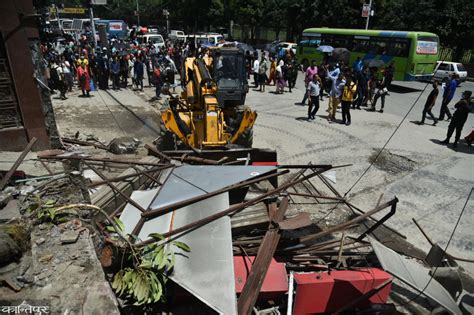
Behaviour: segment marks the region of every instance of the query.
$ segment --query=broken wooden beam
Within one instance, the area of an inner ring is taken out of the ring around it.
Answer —
[[[28,154],[37,140],[37,138],[33,137],[25,148],[15,162],[10,169],[3,178],[0,183],[0,192],[4,188],[12,176],[21,164]]]
[[[270,228],[266,233],[260,246],[258,252],[238,301],[238,313],[241,315],[247,315],[251,314],[259,294],[272,259],[278,245],[281,236],[279,227],[277,225],[273,227],[271,225]],[[288,206],[288,197],[285,195],[277,211],[271,220],[278,224],[283,219]]]

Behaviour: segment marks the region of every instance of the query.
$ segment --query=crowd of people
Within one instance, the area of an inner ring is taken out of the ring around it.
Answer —
[[[148,87],[155,87],[157,99],[161,98],[161,91],[164,84],[175,87],[175,75],[178,71],[189,47],[178,43],[173,45],[169,42],[162,48],[158,48],[152,43],[146,46],[140,46],[136,40],[124,40],[112,39],[100,48],[93,50],[87,38],[83,37],[78,40],[69,39],[65,42],[57,44],[50,42],[42,43],[41,47],[45,64],[45,76],[48,81],[48,86],[53,94],[58,90],[60,99],[67,99],[66,94],[72,91],[75,84],[80,88],[82,97],[90,97],[90,92],[98,89],[105,90],[110,89],[117,90],[131,88],[143,91],[145,78],[148,78]]]
[[[336,122],[337,107],[341,108],[341,118],[340,123],[349,126],[351,122],[351,109],[360,109],[365,106],[369,112],[377,111],[377,105],[380,100],[380,107],[378,112],[384,113],[385,99],[389,95],[390,87],[394,77],[395,69],[393,62],[380,69],[376,67],[368,67],[358,56],[351,66],[338,62],[328,63],[326,58],[319,66],[314,61],[304,72],[305,90],[300,104],[305,105],[308,100],[307,120],[314,120],[324,96],[328,96],[327,121]],[[248,56],[247,67],[249,75],[253,74],[255,88],[261,92],[265,92],[265,85],[276,85],[276,94],[282,94],[287,86],[290,93],[295,85],[299,67],[291,49],[273,56],[262,53],[260,58]],[[430,115],[434,126],[446,116],[449,122],[447,137],[441,144],[448,144],[455,130],[456,131],[453,147],[457,147],[463,127],[468,117],[470,100],[472,92],[467,90],[462,94],[461,99],[454,106],[456,110],[452,115],[448,106],[455,96],[459,78],[454,74],[442,83],[442,97],[439,115],[437,119],[432,112],[438,96],[440,82],[435,80],[432,84],[433,89],[428,96],[423,110],[420,125],[425,123],[426,115]],[[474,131],[464,138],[467,144],[471,145],[474,139]]]
[[[136,39],[122,40],[112,39],[101,48],[94,51],[85,37],[76,41],[70,39],[60,44],[42,43],[41,47],[46,65],[45,73],[51,93],[58,91],[60,99],[67,99],[66,94],[72,91],[75,84],[80,88],[82,97],[89,97],[91,91],[98,89],[105,90],[110,89],[117,90],[131,88],[142,91],[144,87],[145,74],[148,80],[148,86],[155,88],[155,99],[160,99],[162,88],[165,84],[173,88],[177,85],[175,76],[182,68],[183,61],[187,56],[194,55],[205,57],[213,53],[208,49],[195,47],[190,43],[172,43],[168,40],[163,48],[158,48],[151,43],[144,47],[139,45]],[[374,67],[369,67],[358,57],[351,66],[340,61],[329,63],[326,58],[319,66],[314,62],[303,71],[305,88],[300,105],[308,103],[307,120],[314,120],[320,108],[320,101],[328,96],[327,117],[328,122],[336,122],[337,107],[341,108],[341,123],[349,126],[351,122],[351,109],[360,109],[365,106],[367,111],[376,111],[380,100],[379,112],[383,113],[385,104],[395,72],[395,64],[391,63],[381,69]],[[248,80],[252,77],[256,91],[265,92],[266,85],[275,86],[274,94],[283,94],[286,88],[291,93],[296,84],[298,74],[301,69],[292,50],[279,50],[275,56],[263,51],[259,54],[247,51],[245,57]],[[433,81],[433,89],[426,100],[420,125],[425,123],[426,115],[430,115],[434,126],[446,116],[450,122],[447,137],[443,142],[447,144],[456,130],[454,146],[458,143],[464,123],[467,119],[471,92],[467,90],[455,105],[456,111],[452,115],[448,107],[455,95],[457,85],[456,74],[442,84],[442,101],[438,118],[431,113],[439,94],[439,82]],[[472,144],[473,132],[465,138],[468,144]]]
[[[314,120],[325,94],[329,98],[327,119],[331,122],[336,122],[336,110],[340,105],[342,109],[342,124],[351,125],[350,109],[359,109],[363,106],[368,107],[368,111],[375,111],[379,99],[381,104],[378,112],[383,112],[385,104],[385,99],[389,92],[389,87],[393,79],[395,70],[393,62],[389,64],[380,72],[378,68],[365,66],[359,57],[350,67],[342,62],[329,63],[326,59],[318,67],[315,61],[304,71],[305,88],[301,105],[305,105],[308,99],[308,120]],[[275,56],[270,56],[264,53],[259,57],[247,54],[247,66],[249,77],[253,75],[254,86],[261,92],[265,92],[265,85],[276,85],[275,94],[282,94],[287,86],[290,93],[295,86],[300,67],[297,62],[293,52],[290,48],[284,54],[280,53]]]

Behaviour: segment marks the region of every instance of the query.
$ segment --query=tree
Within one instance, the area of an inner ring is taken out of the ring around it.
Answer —
[[[255,39],[255,33],[257,25],[263,25],[262,17],[263,19],[264,5],[263,0],[238,0],[235,2],[236,8],[236,19],[239,24],[243,26],[248,26],[250,31],[250,39]]]

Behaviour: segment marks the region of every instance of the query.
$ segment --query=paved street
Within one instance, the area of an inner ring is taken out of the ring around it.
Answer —
[[[111,91],[110,92],[102,91],[92,92],[90,98],[79,97],[80,93],[77,89],[72,93],[68,94],[68,99],[63,101],[53,96],[54,111],[57,118],[58,126],[62,135],[73,135],[78,131],[83,135],[93,135],[99,138],[103,142],[107,143],[114,138],[118,137],[129,136],[137,138],[144,142],[150,142],[157,137],[159,128],[159,117],[156,112],[149,103],[143,100],[138,93],[134,93],[129,90]]]
[[[385,151],[349,194],[349,198],[363,209],[372,209],[383,194],[382,202],[396,196],[400,199],[395,216],[390,219],[388,224],[407,236],[409,241],[428,252],[430,246],[413,223],[412,218],[416,219],[432,239],[444,246],[447,241],[474,181],[473,150],[461,142],[457,150],[439,144],[445,137],[448,124],[445,120],[433,128],[428,118],[427,125],[421,126],[413,123],[420,120],[422,108],[431,87],[429,86],[388,144]],[[265,94],[251,89],[246,103],[256,109],[259,115],[254,131],[254,147],[277,149],[280,163],[306,163],[338,165],[352,163],[351,167],[336,170],[336,188],[343,194],[349,189],[367,168],[379,150],[384,145],[423,89],[426,84],[414,82],[396,82],[395,90],[386,98],[385,113],[351,110],[352,124],[348,126],[335,123],[328,123],[326,119],[327,98],[322,102],[316,121],[306,122],[307,107],[299,105],[303,95],[303,82],[301,73],[294,93],[274,94],[274,86],[268,86]],[[94,134],[103,140],[108,141],[117,136],[130,135],[149,143],[155,138],[158,125],[158,117],[153,107],[158,108],[159,104],[147,102],[155,92],[147,88],[143,94],[128,90],[110,91],[116,100],[104,91],[94,92],[92,99],[78,98],[77,93],[65,101],[54,100],[55,108],[60,131],[73,133],[77,130]],[[474,223],[474,204],[471,199],[449,248],[451,254],[467,258],[474,259],[474,237],[472,227]],[[463,138],[474,126],[474,115],[471,114],[464,128]],[[456,93],[456,100],[466,88],[474,91],[474,83],[463,83]],[[439,98],[434,110],[436,116],[439,112],[441,99]],[[466,263],[465,267],[474,274],[474,268]],[[337,118],[342,118],[338,110]]]

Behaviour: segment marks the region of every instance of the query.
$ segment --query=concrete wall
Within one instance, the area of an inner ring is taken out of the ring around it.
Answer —
[[[13,80],[19,108],[22,120],[22,127],[1,129],[0,132],[0,150],[21,150],[25,147],[27,142],[35,136],[38,140],[34,149],[39,150],[47,149],[51,148],[50,140],[46,129],[42,99],[36,81],[34,67],[30,51],[30,40],[39,39],[39,34],[37,28],[37,22],[34,16],[34,12],[32,0],[2,0],[0,3],[0,28],[5,44],[6,52],[11,75]]]

